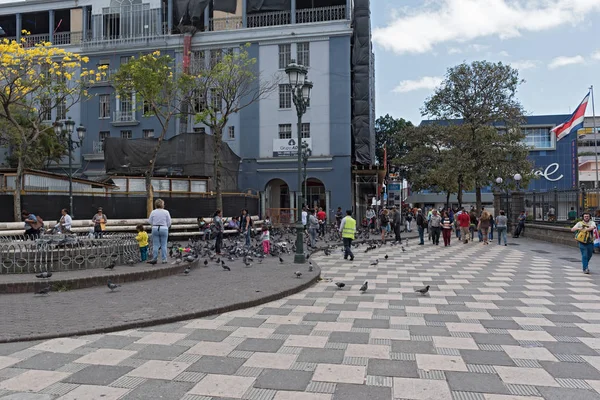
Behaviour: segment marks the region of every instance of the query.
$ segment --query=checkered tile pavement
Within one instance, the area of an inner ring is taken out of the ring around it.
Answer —
[[[338,251],[329,256],[312,256],[322,268],[323,281],[305,292],[262,306],[203,319],[109,334],[0,345],[0,399],[68,400],[165,399],[203,400],[216,399],[283,400],[517,400],[600,399],[600,280],[594,275],[583,275],[577,260],[577,249],[521,240],[517,246],[480,245],[417,246],[414,239],[404,253],[399,246],[385,246],[365,254],[363,245],[357,249],[355,262],[344,261]],[[431,285],[431,294],[424,296],[414,293],[414,288]],[[370,288],[362,295],[357,289],[367,279]],[[347,285],[339,291],[334,283],[342,280]],[[369,266],[378,257],[379,266]]]

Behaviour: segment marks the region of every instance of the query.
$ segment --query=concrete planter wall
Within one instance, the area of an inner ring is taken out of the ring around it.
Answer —
[[[574,233],[570,232],[570,228],[564,227],[570,222],[564,222],[564,225],[558,226],[546,225],[530,223],[526,223],[525,228],[525,237],[548,242],[566,245],[574,247],[578,247],[578,243],[574,240]]]

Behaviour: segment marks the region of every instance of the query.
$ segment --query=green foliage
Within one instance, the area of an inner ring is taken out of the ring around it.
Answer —
[[[387,149],[387,156],[388,162],[402,156],[406,151],[405,143],[402,142],[402,136],[400,133],[405,129],[413,126],[411,122],[407,121],[402,118],[396,119],[388,114],[378,118],[375,122],[376,148],[376,157],[380,164],[383,165],[384,151],[384,145]]]

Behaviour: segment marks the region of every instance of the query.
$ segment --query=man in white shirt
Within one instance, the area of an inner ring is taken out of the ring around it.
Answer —
[[[302,219],[302,223],[306,231],[307,222],[308,218],[308,214],[306,208],[307,207],[303,207],[301,217]]]
[[[62,216],[59,223],[61,232],[64,233],[70,233],[71,231],[72,223],[72,219],[67,209],[62,209],[61,212]]]

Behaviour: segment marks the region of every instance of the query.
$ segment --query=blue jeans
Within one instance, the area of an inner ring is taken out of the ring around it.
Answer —
[[[594,247],[593,243],[579,243],[579,247],[581,252],[582,258],[582,266],[584,271],[588,269],[588,265],[591,258],[592,258]]]
[[[146,261],[147,259],[148,251],[148,247],[147,245],[143,247],[140,247],[140,257],[141,261]]]
[[[492,240],[493,240],[494,226],[490,226],[489,239]]]
[[[424,244],[424,227],[420,226],[418,226],[418,230],[419,238],[421,244]]]
[[[167,260],[167,251],[168,229],[166,226],[153,226],[152,229],[153,256],[153,260],[158,260],[158,250],[160,246],[161,252],[162,260],[165,261]]]
[[[349,256],[352,260],[354,257],[354,256],[351,250],[352,240],[353,239],[347,238],[343,238],[344,254],[344,259],[347,259]]]
[[[251,237],[251,228],[248,228],[246,232],[246,238],[245,245],[248,247],[250,247],[251,243],[250,241]]]
[[[309,228],[310,242],[311,247],[315,247],[316,245],[317,228]]]
[[[503,239],[505,246],[507,243],[507,227],[498,226],[497,228],[498,244],[499,246],[501,243],[501,239]]]

